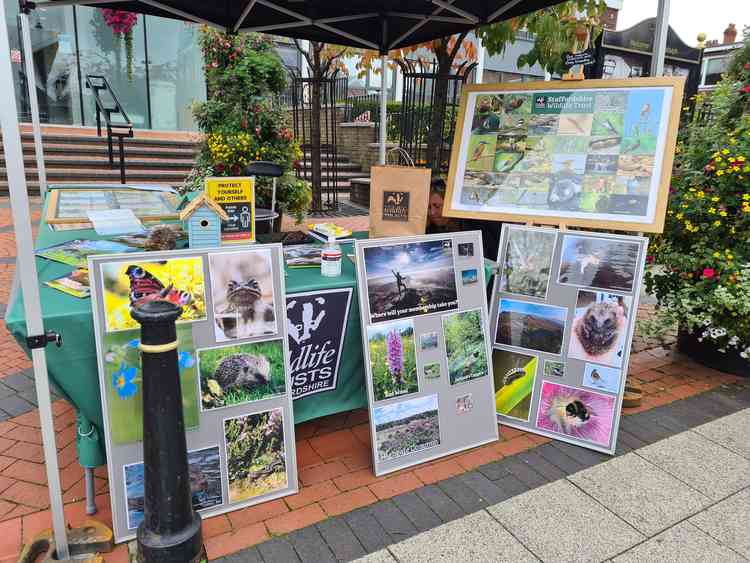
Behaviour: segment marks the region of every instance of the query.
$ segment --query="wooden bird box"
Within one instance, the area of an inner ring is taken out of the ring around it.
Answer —
[[[221,245],[221,221],[227,221],[229,217],[222,207],[204,193],[192,200],[180,213],[180,218],[188,232],[189,248],[196,248],[217,247]]]

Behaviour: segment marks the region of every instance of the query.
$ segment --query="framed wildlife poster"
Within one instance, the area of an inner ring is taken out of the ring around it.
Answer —
[[[142,374],[139,347],[140,326],[130,317],[131,307],[150,300],[168,300],[180,305],[183,311],[177,322],[178,356],[193,506],[206,517],[292,494],[298,490],[288,341],[285,332],[286,303],[281,244],[267,244],[241,249],[202,249],[95,256],[89,257],[94,322],[115,539],[120,542],[133,538],[144,511],[144,473],[142,451]]]
[[[685,78],[660,77],[622,80],[598,80],[470,85],[463,89],[450,166],[445,212],[449,216],[647,232],[661,232],[663,228]]]
[[[374,466],[377,476],[496,440],[498,433],[492,397],[492,370],[481,237],[479,232],[456,233],[356,241],[356,260]]]
[[[498,420],[507,425],[611,454],[615,451],[620,413],[625,387],[631,343],[634,330],[648,239],[640,237],[506,225],[502,229],[498,260],[499,271],[495,278],[490,310],[493,357],[494,398]]]
[[[74,188],[50,189],[46,220],[49,225],[60,225],[80,223],[89,223],[87,212],[121,209],[131,209],[138,218],[147,221],[177,220],[180,216],[176,209],[178,197],[171,188],[110,185],[103,185],[95,187],[76,189]]]

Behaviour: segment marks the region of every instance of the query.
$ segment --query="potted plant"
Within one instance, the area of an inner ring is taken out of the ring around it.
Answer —
[[[203,54],[207,88],[207,101],[193,105],[193,114],[200,129],[204,135],[194,168],[183,186],[184,191],[202,190],[204,178],[208,176],[240,176],[249,162],[260,160],[270,161],[280,165],[287,173],[277,181],[277,212],[293,214],[300,223],[310,204],[310,189],[306,181],[295,178],[291,173],[302,157],[302,153],[288,122],[288,116],[276,100],[286,86],[286,71],[271,42],[265,37],[255,34],[227,34],[205,27],[201,32],[200,42]],[[256,189],[256,202],[259,207],[271,207],[270,182],[259,179]],[[274,223],[280,227],[281,219]]]
[[[678,347],[690,357],[715,369],[740,375],[750,375],[750,111],[750,34],[744,48],[736,54],[728,72],[708,99],[699,95],[692,117],[684,124],[678,144],[664,233],[652,239],[648,261],[653,264],[646,276],[646,289],[655,293],[659,304],[655,317],[640,324],[640,329],[652,335],[661,333],[666,326],[679,325]]]

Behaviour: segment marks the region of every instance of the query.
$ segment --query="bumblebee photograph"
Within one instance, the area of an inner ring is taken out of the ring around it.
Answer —
[[[544,380],[541,390],[536,423],[537,428],[604,447],[608,447],[613,426],[616,401],[615,397],[554,383]]]
[[[283,343],[281,340],[249,343],[197,350],[202,410],[207,410],[236,405],[280,395],[285,392],[285,379],[283,349]]]
[[[568,357],[618,368],[622,366],[627,335],[628,322],[632,301],[631,297],[608,293],[579,290],[576,305],[574,319],[572,323]]]
[[[209,259],[211,282],[211,292],[215,324],[214,329],[216,340],[220,342],[259,336],[277,334],[274,294],[272,259],[271,250],[261,249],[227,253],[210,254]]]

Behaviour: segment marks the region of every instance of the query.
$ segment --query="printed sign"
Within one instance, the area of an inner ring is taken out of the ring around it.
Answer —
[[[318,393],[336,389],[338,371],[343,348],[352,293],[352,288],[338,289],[291,294],[287,296],[287,329],[289,348],[293,399],[298,399]]]
[[[405,191],[383,191],[383,206],[382,219],[386,221],[399,221],[406,222],[409,218],[409,199],[410,193]]]
[[[583,51],[566,53],[563,56],[563,61],[566,68],[570,68],[577,65],[582,65],[586,66],[594,64],[596,62],[596,58],[593,49],[590,48]]]
[[[229,221],[222,221],[221,235],[224,244],[255,242],[255,203],[254,192],[255,180],[251,177],[214,177],[206,179],[205,187],[207,195],[222,207],[229,216]]]

